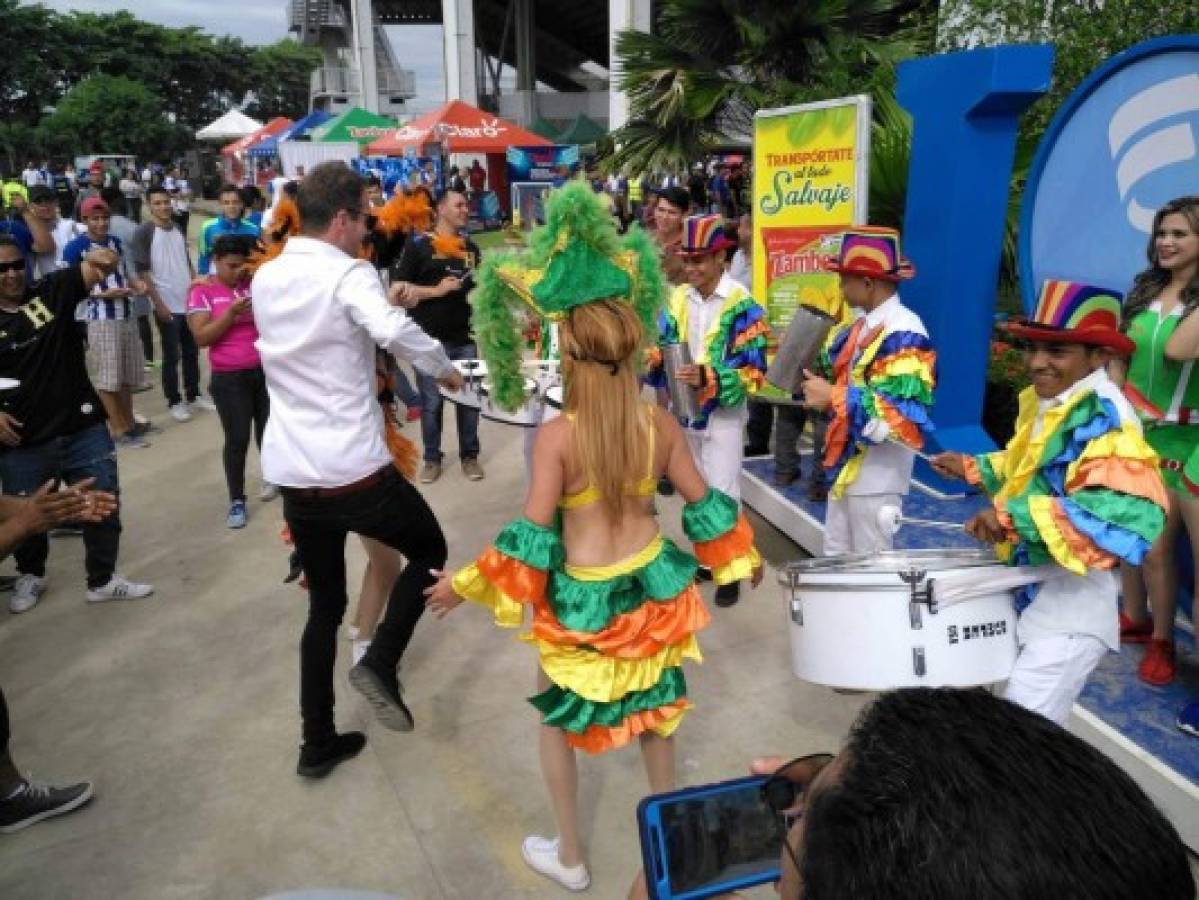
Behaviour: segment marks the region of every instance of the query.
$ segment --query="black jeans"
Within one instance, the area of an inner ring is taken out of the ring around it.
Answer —
[[[154,350],[152,332],[150,324],[150,320],[153,316],[153,312],[148,315],[142,315],[137,317],[137,326],[139,335],[143,350],[144,357],[147,363],[152,363],[154,359]]]
[[[170,322],[164,322],[155,317],[158,326],[162,347],[162,385],[169,407],[181,402],[182,398],[179,391],[178,368],[181,360],[185,393],[187,402],[193,402],[199,394],[199,374],[198,349],[184,314],[173,314]]]
[[[382,482],[365,489],[332,497],[315,495],[302,489],[283,488],[284,515],[309,584],[309,615],[301,642],[300,700],[304,742],[321,744],[335,734],[333,677],[339,627],[347,605],[346,572],[344,553],[346,537],[350,532],[370,537],[401,551],[408,562],[391,590],[385,615],[363,661],[389,682],[424,610],[423,590],[434,582],[430,569],[443,569],[447,556],[446,542],[437,519],[419,492],[390,464],[381,470]]]
[[[17,446],[0,452],[0,478],[6,495],[30,495],[52,478],[63,478],[69,485],[90,477],[95,477],[95,489],[119,494],[118,472],[114,446],[106,424],[98,423],[73,434],[28,447]],[[115,512],[99,523],[84,523],[82,527],[88,588],[94,589],[107,584],[114,572],[119,550],[121,527],[119,512]],[[46,533],[30,536],[18,546],[14,553],[19,573],[44,577],[49,550]]]
[[[4,694],[0,688],[0,759],[6,758],[8,751],[8,746],[10,739],[10,726],[8,710]]]
[[[261,450],[262,439],[269,411],[269,400],[263,371],[260,366],[252,369],[212,373],[210,385],[210,394],[216,406],[224,433],[223,464],[230,500],[245,499],[245,464],[252,428],[256,442]]]
[[[775,405],[762,401],[750,399],[748,403],[748,416],[746,428],[747,445],[757,453],[763,454],[768,452],[774,419]]]

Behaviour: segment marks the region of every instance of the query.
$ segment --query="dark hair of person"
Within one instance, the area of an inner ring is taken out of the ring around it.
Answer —
[[[658,197],[660,201],[664,201],[675,207],[681,212],[686,214],[690,208],[691,200],[689,192],[683,187],[676,186],[663,188],[658,191]]]
[[[298,181],[291,181],[285,182],[282,188],[284,194],[294,200],[298,199],[299,186]]]
[[[105,187],[100,190],[100,198],[113,210],[123,210],[125,206],[124,196],[118,187]]]
[[[1146,252],[1149,267],[1136,276],[1123,305],[1122,324],[1125,331],[1133,319],[1156,300],[1171,280],[1171,272],[1159,266],[1157,261],[1156,240],[1157,232],[1164,217],[1173,214],[1181,214],[1186,218],[1192,230],[1199,235],[1199,194],[1175,198],[1155,212]],[[1199,273],[1197,273],[1185,287],[1181,295],[1182,316],[1186,317],[1199,308]]]
[[[315,166],[299,185],[297,204],[305,234],[318,234],[326,231],[339,211],[345,210],[356,213],[361,209],[364,180],[344,163],[339,161],[328,161]]]
[[[9,233],[5,232],[6,233],[0,233],[0,248],[7,247],[11,247],[15,249],[23,255],[25,255],[20,245]]]
[[[257,240],[249,235],[222,234],[215,239],[213,243],[211,255],[215,259],[231,255],[237,255],[248,257],[256,247]]]
[[[443,202],[452,194],[456,194],[465,197],[465,192],[456,190],[452,187],[446,187],[445,189],[438,191],[433,199],[433,204],[435,209],[440,208]]]
[[[840,779],[816,791],[805,807],[801,867],[804,900],[913,900],[917,898],[962,898],[966,900],[1136,900],[1192,900],[1196,892],[1185,849],[1177,832],[1134,781],[1102,753],[1049,720],[981,690],[914,688],[885,693],[860,716],[842,753],[844,766]]]
[[[225,183],[220,188],[218,192],[218,197],[231,193],[237,194],[241,198],[240,190],[238,186],[231,183]]]
[[[258,187],[254,185],[244,185],[238,189],[239,196],[244,206],[251,208],[262,199],[262,194]]]
[[[164,195],[170,198],[170,193],[160,182],[159,184],[153,185],[148,188],[146,192],[146,200],[148,201],[151,196],[158,194]]]
[[[724,257],[726,262],[731,262],[739,248],[738,241],[738,224],[727,222],[722,226],[722,232],[725,238],[733,243],[724,252]]]
[[[382,183],[379,177],[372,174],[365,177],[365,186],[370,187],[382,187]]]

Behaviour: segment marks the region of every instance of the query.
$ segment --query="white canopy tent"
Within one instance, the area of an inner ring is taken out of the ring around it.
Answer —
[[[262,124],[239,111],[235,109],[231,109],[213,122],[197,131],[195,136],[198,140],[219,142],[226,143],[246,136],[262,128]]]

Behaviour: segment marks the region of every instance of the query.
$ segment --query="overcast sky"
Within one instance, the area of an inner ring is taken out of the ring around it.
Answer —
[[[214,35],[227,34],[238,37],[250,44],[270,44],[287,37],[287,0],[139,0],[134,4],[121,0],[40,0],[41,4],[58,11],[115,12],[128,9],[141,19],[176,27],[195,25]],[[441,25],[386,26],[399,65],[415,72],[417,97],[408,104],[414,114],[436,107],[445,100]]]

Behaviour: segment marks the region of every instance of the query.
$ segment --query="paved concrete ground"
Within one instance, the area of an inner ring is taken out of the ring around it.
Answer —
[[[338,666],[339,726],[367,731],[367,750],[322,782],[296,777],[298,645],[305,609],[304,594],[284,583],[286,552],[280,541],[281,503],[250,503],[250,523],[244,531],[227,531],[216,414],[199,413],[191,423],[174,423],[156,391],[137,395],[136,406],[164,428],[149,449],[123,451],[120,460],[125,512],[120,571],[158,588],[151,600],[103,605],[85,605],[80,539],[52,540],[48,592],[37,608],[18,617],[0,611],[0,678],[11,707],[14,758],[38,777],[95,779],[96,800],[79,812],[0,839],[0,898],[251,898],[286,889],[338,886],[380,891],[411,899],[547,897],[558,891],[523,866],[518,845],[525,834],[553,829],[536,759],[536,713],[523,699],[533,692],[533,653],[476,606],[464,605],[445,621],[422,620],[404,665],[407,696],[418,724],[415,733],[403,736],[380,728],[344,681],[350,646],[344,641]],[[732,610],[714,610],[714,623],[701,638],[707,661],[689,674],[696,709],[679,732],[680,779],[693,783],[741,775],[750,756],[765,751],[796,754],[836,747],[861,703],[792,679],[779,595],[771,577]],[[517,509],[523,495],[523,462],[519,429],[483,423],[485,482],[468,484],[455,464],[425,493],[445,526],[455,565],[471,559]],[[594,898],[622,897],[639,862],[633,810],[646,784],[638,755],[632,750],[582,760],[582,816],[591,849]],[[679,501],[662,502],[665,529],[679,538]],[[792,552],[784,542],[764,536],[765,551],[776,561]],[[350,546],[351,582],[360,574],[364,556],[357,544]],[[257,459],[251,456],[249,493],[257,491]]]

